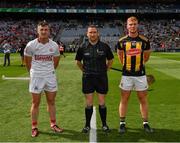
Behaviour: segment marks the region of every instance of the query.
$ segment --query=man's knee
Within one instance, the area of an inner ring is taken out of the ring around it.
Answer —
[[[32,93],[32,107],[34,108],[38,108],[40,103],[41,97],[41,95],[39,94]]]
[[[33,99],[32,104],[33,109],[34,108],[38,108],[40,103],[40,101],[34,101]]]
[[[105,98],[100,98],[99,101],[99,105],[100,105],[104,106],[105,104]]]
[[[124,95],[122,95],[121,98],[121,103],[123,104],[127,104],[128,102],[129,97]]]
[[[147,98],[146,94],[138,94],[138,98],[140,103],[142,104],[146,104],[147,102]]]
[[[53,99],[48,99],[47,102],[49,106],[54,106],[55,104],[55,100]]]
[[[140,103],[140,104],[144,105],[147,104],[147,99],[145,98],[141,98],[139,99]]]
[[[85,94],[86,100],[86,105],[88,106],[92,106],[93,104],[93,94]]]
[[[54,106],[55,104],[55,102],[56,92],[49,92],[45,91],[46,95],[47,104],[50,106]]]

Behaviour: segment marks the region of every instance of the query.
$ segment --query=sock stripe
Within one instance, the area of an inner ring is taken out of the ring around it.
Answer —
[[[120,121],[120,126],[122,124],[126,124],[126,122],[124,121]]]
[[[147,120],[146,122],[143,122],[143,126],[145,124],[148,124]]]

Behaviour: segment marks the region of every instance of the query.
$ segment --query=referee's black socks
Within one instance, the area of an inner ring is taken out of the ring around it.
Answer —
[[[104,105],[99,105],[99,111],[102,123],[103,126],[107,126],[106,122],[107,110],[106,106]]]
[[[85,109],[86,123],[87,124],[84,126],[88,127],[86,126],[90,127],[90,123],[93,111],[93,106],[87,106]]]

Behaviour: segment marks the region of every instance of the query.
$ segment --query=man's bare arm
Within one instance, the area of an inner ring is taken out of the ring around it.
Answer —
[[[55,70],[57,68],[59,64],[60,56],[57,56],[53,57],[54,65]]]
[[[83,67],[83,63],[82,65],[81,61],[76,60],[76,63],[79,68],[82,72],[84,71]]]
[[[117,53],[119,62],[122,64],[123,64],[123,59],[124,51],[122,50],[117,49]]]
[[[31,68],[32,57],[31,56],[27,56],[25,55],[24,57],[24,61],[27,69],[28,71],[29,72]]]
[[[108,60],[107,63],[107,70],[109,70],[112,66],[113,62],[113,58],[112,60]]]
[[[151,50],[146,50],[148,51],[144,51],[144,63],[146,63],[149,59],[151,52]]]

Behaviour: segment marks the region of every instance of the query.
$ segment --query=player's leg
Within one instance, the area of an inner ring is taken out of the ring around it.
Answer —
[[[137,91],[138,98],[140,103],[140,108],[141,114],[143,121],[148,121],[148,106],[147,95],[147,91]]]
[[[140,104],[140,110],[143,121],[143,123],[145,131],[150,132],[152,132],[152,130],[149,125],[148,122],[148,107],[147,92],[148,85],[147,81],[146,76],[140,76],[142,77],[137,77],[136,80],[135,84],[135,88],[137,92],[137,94]]]
[[[23,54],[19,55],[21,56],[21,66],[24,66],[24,55]]]
[[[39,107],[40,102],[41,98],[41,95],[36,93],[32,93],[32,101],[31,110],[31,114],[32,128],[32,137],[36,137],[38,135],[38,131],[37,127],[38,123]]]
[[[119,110],[120,122],[120,131],[119,129],[120,133],[124,133],[126,129],[125,128],[126,121],[125,123],[125,121],[128,104],[128,102],[131,92],[131,91],[122,90],[121,88],[121,98],[119,106]]]
[[[56,111],[55,102],[56,92],[51,92],[45,91],[46,95],[47,105],[47,109],[49,113],[50,119],[50,126],[52,126],[56,125]]]
[[[42,78],[34,77],[32,76],[30,79],[29,87],[29,91],[32,95],[32,101],[31,110],[32,126],[32,137],[36,137],[38,135],[38,131],[37,126],[38,122],[39,106],[41,98],[41,95],[42,89],[44,85],[43,79]]]
[[[86,107],[85,108],[85,114],[86,122],[84,128],[82,130],[83,133],[88,133],[90,129],[90,123],[93,112],[93,94],[95,90],[94,88],[93,81],[91,77],[86,77],[88,76],[83,75],[82,82],[82,90],[85,96]]]
[[[153,132],[153,131],[150,127],[148,121],[148,104],[147,95],[147,91],[137,91],[138,98],[140,102],[140,108],[141,114],[143,121],[144,130],[147,132]]]
[[[63,129],[57,126],[56,121],[56,112],[55,99],[57,91],[57,82],[55,74],[53,72],[52,76],[48,77],[45,78],[45,85],[44,90],[46,94],[47,105],[48,113],[49,111],[50,121],[50,125],[52,130],[56,132],[63,132]]]
[[[8,66],[10,66],[10,53],[7,54]]]
[[[147,89],[148,85],[147,83],[146,76],[139,76],[141,77],[137,77],[133,78],[135,79],[135,90],[137,91],[137,95],[140,103],[140,107],[141,115],[143,119],[143,121],[147,121],[148,119],[148,108],[147,93]]]
[[[46,95],[47,104],[47,108],[49,113],[50,119],[50,126],[53,131],[58,132],[63,132],[63,129],[57,126],[56,119],[56,108],[55,103],[56,91],[54,92],[45,91]]]
[[[131,91],[121,90],[121,98],[119,106],[119,114],[121,119],[122,117],[122,119],[126,117],[127,108],[128,104],[129,96],[130,98]]]
[[[24,66],[24,56],[21,56],[21,65]]]
[[[6,61],[7,57],[6,59],[7,55],[8,54],[4,54],[4,62],[3,66],[6,66]]]
[[[132,77],[124,76],[122,76],[121,82],[119,86],[121,89],[121,97],[119,107],[120,124],[120,130],[119,128],[120,133],[124,133],[126,131],[125,124],[126,124],[125,119],[128,105],[128,101],[131,93],[131,91],[133,88],[133,81]]]

